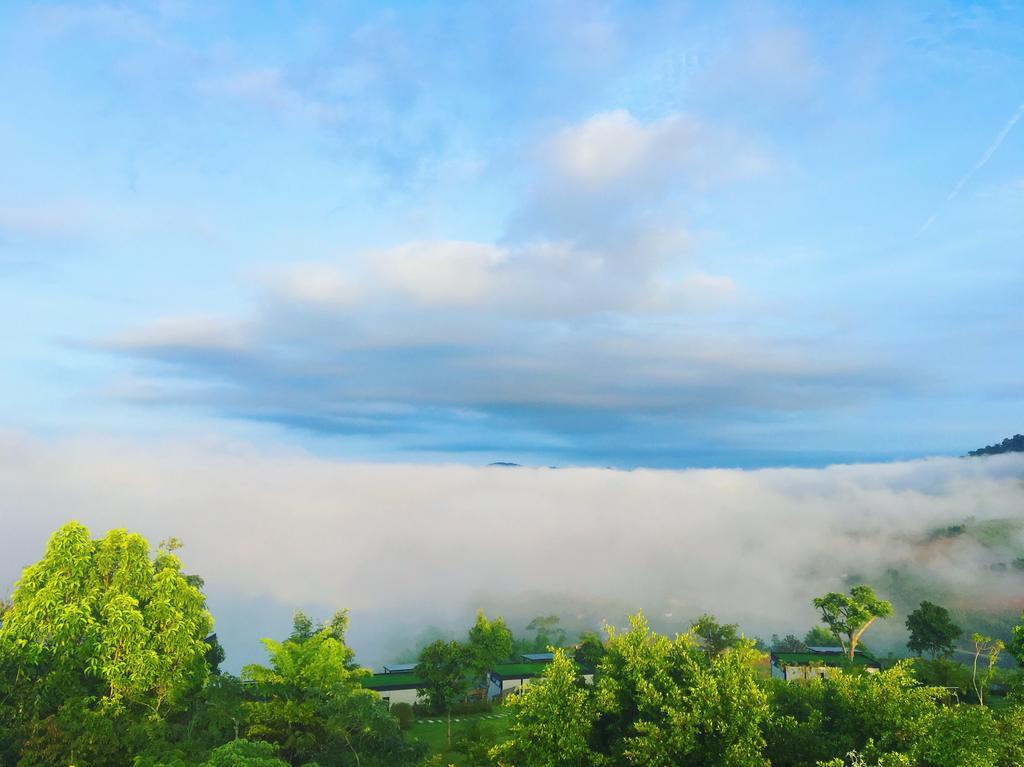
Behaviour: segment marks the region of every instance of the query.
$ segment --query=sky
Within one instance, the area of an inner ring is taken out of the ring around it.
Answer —
[[[967,537],[940,547],[922,544],[944,525],[1019,517],[1024,489],[1021,457],[956,458],[1024,429],[1024,268],[1024,6],[1018,3],[556,2],[485,3],[167,0],[52,2],[6,1],[0,4],[0,587],[6,593],[60,523],[76,517],[98,535],[115,526],[182,540],[186,570],[201,573],[232,670],[261,657],[260,636],[284,636],[296,606],[324,619],[337,607],[352,608],[352,640],[365,663],[398,658],[428,626],[457,634],[481,605],[519,625],[548,608],[589,629],[643,607],[667,631],[708,609],[758,635],[803,633],[815,618],[809,599],[857,574],[913,573],[948,604],[1019,610],[1020,573],[1010,568],[994,586],[990,569],[1024,549],[1018,524],[998,551]]]
[[[231,2],[178,0],[0,4],[0,428],[50,440],[92,434],[156,443],[202,435],[356,461],[624,467],[802,466],[960,454],[1019,431],[1024,409],[1024,358],[1021,354],[1024,224],[1024,9],[1018,3],[481,3]]]

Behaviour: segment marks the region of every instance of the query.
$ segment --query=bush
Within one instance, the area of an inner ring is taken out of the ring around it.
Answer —
[[[412,723],[414,712],[414,707],[408,703],[403,702],[399,702],[392,705],[390,709],[391,713],[398,721],[399,725],[402,730],[408,729]]]

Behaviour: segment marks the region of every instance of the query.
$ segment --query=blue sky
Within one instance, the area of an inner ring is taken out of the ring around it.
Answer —
[[[1021,297],[1024,293],[1024,9],[1013,3],[434,3],[210,2],[3,3],[0,7],[0,170],[0,427],[40,435],[98,433],[149,439],[209,433],[357,459],[643,466],[819,464],[963,452],[1020,430],[1024,415]]]

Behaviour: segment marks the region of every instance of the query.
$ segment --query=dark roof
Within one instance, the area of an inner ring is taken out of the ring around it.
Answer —
[[[799,652],[771,652],[772,663],[781,666],[837,666],[850,665],[866,667],[876,667],[880,664],[872,657],[857,651],[852,663],[841,653]]]
[[[385,674],[406,673],[412,673],[417,664],[413,663],[403,663],[401,664],[387,664],[383,666],[384,672]]]
[[[524,662],[533,663],[544,663],[553,661],[554,657],[554,653],[530,653],[522,654],[521,657]]]

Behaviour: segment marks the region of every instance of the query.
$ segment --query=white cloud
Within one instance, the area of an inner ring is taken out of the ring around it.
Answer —
[[[566,183],[589,193],[621,193],[623,187],[636,194],[638,183],[648,186],[643,196],[654,197],[669,184],[700,185],[738,175],[746,175],[768,169],[769,163],[762,154],[722,129],[714,129],[690,115],[674,114],[644,124],[624,109],[595,115],[580,124],[564,128],[551,142],[549,154],[556,183]]]
[[[181,316],[161,318],[142,328],[117,335],[107,341],[108,347],[129,350],[139,348],[169,350],[182,348],[192,350],[239,350],[246,346],[244,329],[240,324],[217,317]]]
[[[281,267],[270,269],[264,281],[266,289],[286,300],[316,306],[339,308],[350,307],[357,303],[364,292],[366,287],[337,265],[325,262],[296,262]]]
[[[494,295],[499,278],[495,271],[507,258],[505,251],[493,245],[464,241],[437,241],[412,243],[384,251],[369,254],[369,259],[385,283],[399,292],[419,303],[430,305],[457,306],[478,304],[486,301]]]

